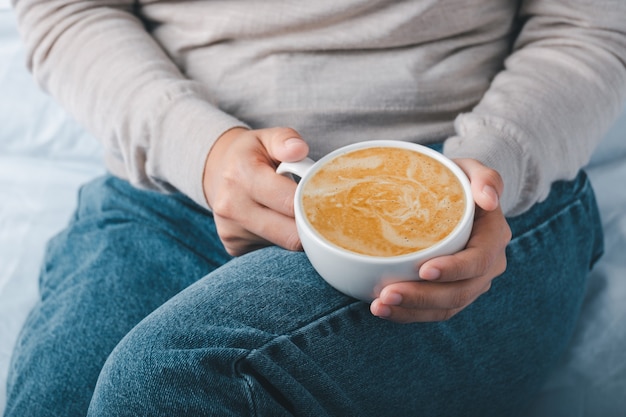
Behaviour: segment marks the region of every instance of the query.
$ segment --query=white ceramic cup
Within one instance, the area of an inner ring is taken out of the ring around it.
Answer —
[[[366,301],[370,301],[377,297],[384,286],[394,282],[419,280],[417,272],[421,264],[434,257],[456,253],[465,247],[472,229],[474,213],[474,202],[471,192],[469,180],[461,169],[452,161],[438,152],[424,146],[408,142],[385,140],[377,140],[357,143],[337,149],[316,162],[308,158],[295,162],[282,162],[277,169],[277,173],[295,175],[301,178],[296,190],[294,204],[296,225],[305,253],[315,269],[331,286],[348,295]],[[438,161],[448,168],[459,180],[463,188],[465,200],[465,209],[461,219],[451,233],[434,245],[412,253],[396,256],[370,256],[349,251],[331,243],[315,230],[307,219],[302,205],[303,189],[310,177],[327,162],[340,155],[353,151],[371,147],[390,147],[406,149],[422,153]]]

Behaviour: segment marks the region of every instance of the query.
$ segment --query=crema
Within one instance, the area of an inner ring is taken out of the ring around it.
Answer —
[[[418,251],[434,245],[450,234],[462,218],[466,204],[462,185],[449,168],[432,158],[415,151],[397,148],[378,147],[358,150],[337,156],[312,175],[303,188],[302,203],[307,220],[318,233],[329,242],[344,249],[361,254],[382,257],[398,256]]]

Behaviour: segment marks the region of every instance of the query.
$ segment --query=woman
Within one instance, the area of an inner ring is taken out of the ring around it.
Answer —
[[[570,338],[584,293],[587,272],[602,250],[602,235],[593,193],[581,169],[626,98],[625,2],[608,0],[591,4],[581,0],[498,2],[352,0],[340,2],[90,1],[15,0],[15,6],[34,75],[42,85],[103,142],[110,174],[83,187],[75,216],[67,228],[50,242],[41,278],[41,300],[30,315],[16,347],[10,376],[6,415],[221,415],[478,415],[514,415],[523,409]],[[442,148],[469,176],[478,210],[468,247],[455,255],[432,259],[420,268],[421,282],[389,284],[369,306],[334,291],[316,274],[301,251],[293,219],[294,183],[273,172],[279,162],[319,157],[345,143],[384,138],[417,142]]]

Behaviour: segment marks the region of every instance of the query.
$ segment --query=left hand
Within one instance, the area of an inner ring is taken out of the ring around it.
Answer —
[[[456,254],[434,258],[424,263],[419,270],[421,281],[402,282],[391,284],[383,288],[378,298],[373,301],[370,307],[372,314],[379,317],[402,323],[440,321],[449,319],[469,305],[481,295],[490,289],[492,280],[504,272],[507,264],[505,250],[511,238],[511,231],[499,205],[499,197],[503,190],[503,183],[499,173],[472,159],[458,159],[454,161],[463,169],[469,178],[476,207],[473,229],[466,248]]]
[[[222,134],[215,143],[206,160],[203,184],[206,199],[208,204],[212,209],[218,235],[228,253],[233,256],[239,256],[257,249],[274,244],[290,250],[301,250],[301,244],[297,232],[294,217],[293,205],[296,183],[284,176],[275,174],[276,166],[283,161],[293,162],[303,159],[308,153],[308,145],[294,129],[281,127],[248,130],[243,128],[233,128]]]

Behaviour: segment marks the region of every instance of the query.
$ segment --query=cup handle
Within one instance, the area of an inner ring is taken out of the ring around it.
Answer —
[[[308,157],[296,162],[283,162],[277,167],[276,172],[282,175],[288,174],[292,174],[297,176],[303,178],[313,166],[316,162]]]

